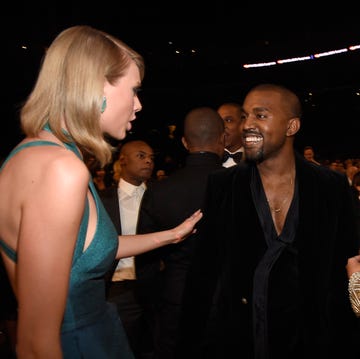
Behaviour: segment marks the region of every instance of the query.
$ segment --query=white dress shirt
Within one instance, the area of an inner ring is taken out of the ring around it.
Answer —
[[[139,186],[135,186],[127,182],[121,178],[118,185],[118,197],[120,213],[122,235],[131,234],[136,234],[136,230],[140,205],[143,194],[146,188],[145,182]],[[120,259],[112,278],[112,281],[129,280],[136,279],[135,271],[134,256]]]

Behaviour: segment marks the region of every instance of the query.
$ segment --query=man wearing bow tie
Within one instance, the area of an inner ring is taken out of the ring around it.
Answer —
[[[240,104],[229,102],[230,103],[225,103],[220,106],[217,111],[222,118],[224,122],[225,128],[225,150],[223,160],[223,167],[229,167],[234,165],[245,159],[241,133],[239,129],[239,126],[241,122],[241,108]]]

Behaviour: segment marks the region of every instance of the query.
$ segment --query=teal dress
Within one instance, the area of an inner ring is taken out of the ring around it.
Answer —
[[[96,204],[98,219],[95,235],[90,245],[83,251],[88,223],[89,205],[87,201],[75,249],[70,277],[70,284],[65,313],[62,325],[61,335],[63,355],[65,359],[135,359],[129,345],[125,332],[115,306],[107,302],[105,298],[105,283],[104,276],[113,264],[118,246],[118,234],[98,195],[92,180],[89,180],[89,187]],[[34,141],[19,146],[12,151],[2,165],[1,170],[12,156],[24,148],[35,146],[58,146],[58,144],[48,141]],[[6,254],[15,261],[17,260],[15,251],[9,247],[0,238],[0,245]],[[63,143],[66,147],[74,152],[81,158],[80,154],[74,144]]]

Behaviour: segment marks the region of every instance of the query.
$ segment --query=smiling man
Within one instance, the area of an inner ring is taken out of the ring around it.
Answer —
[[[294,150],[294,140],[301,123],[301,105],[296,93],[282,86],[263,83],[250,90],[244,100],[241,126],[246,162],[209,175],[203,220],[198,230],[199,240],[189,273],[185,291],[185,301],[178,352],[178,358],[190,358],[205,359],[239,357],[249,359],[308,359],[313,358],[359,356],[358,346],[353,342],[357,324],[348,300],[346,266],[348,253],[357,254],[357,237],[349,184],[343,174],[310,163]]]

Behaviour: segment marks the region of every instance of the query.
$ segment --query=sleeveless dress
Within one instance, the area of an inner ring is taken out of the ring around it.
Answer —
[[[98,217],[95,235],[91,243],[84,252],[83,250],[85,241],[89,214],[89,205],[87,200],[74,253],[70,278],[70,284],[66,307],[61,332],[61,340],[64,359],[135,359],[131,350],[123,327],[116,308],[113,304],[107,302],[105,296],[105,283],[104,276],[113,264],[118,246],[118,234],[111,220],[106,211],[91,179],[89,180],[89,188],[95,200]],[[48,141],[34,141],[17,146],[7,157],[0,168],[0,172],[11,157],[24,148],[35,146],[59,146],[58,144]],[[9,258],[16,262],[17,259],[16,252],[11,248],[0,238],[0,246]],[[63,143],[67,148],[75,153],[80,158],[82,158],[74,143]]]

